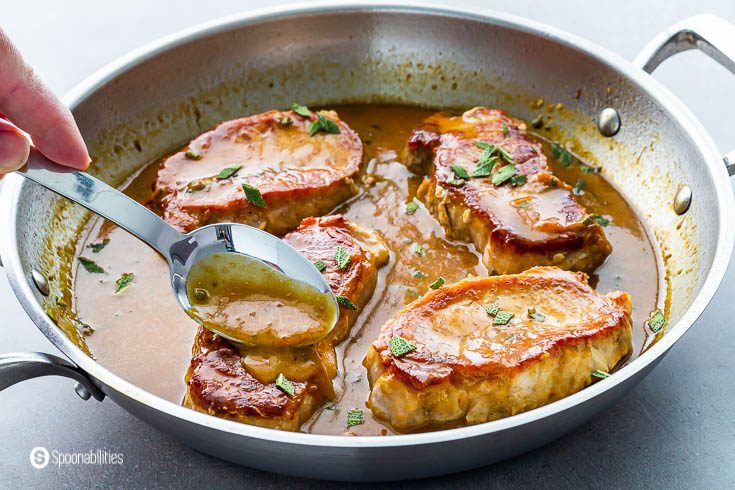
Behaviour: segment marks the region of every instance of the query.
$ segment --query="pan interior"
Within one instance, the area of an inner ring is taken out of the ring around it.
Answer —
[[[708,190],[711,176],[695,143],[665,108],[639,87],[602,61],[564,43],[505,24],[422,13],[365,11],[310,14],[296,18],[278,18],[217,30],[158,51],[99,86],[76,104],[73,111],[94,158],[93,174],[114,185],[120,185],[133,173],[220,121],[289,105],[293,100],[316,107],[350,103],[390,103],[429,107],[466,108],[478,105],[501,107],[516,117],[530,121],[542,114],[548,139],[567,142],[588,162],[603,167],[603,175],[617,186],[645,221],[665,260],[665,292],[671,325],[688,309],[706,277],[713,260],[720,217],[715,197]],[[50,277],[50,302],[71,307],[71,257],[89,213],[34,185],[25,184],[20,197],[16,224],[20,254],[25,270],[38,269]],[[624,123],[615,138],[603,138],[593,124],[601,108],[615,107]],[[681,184],[690,185],[696,198],[686,216],[677,216],[670,203]],[[57,314],[60,328],[79,346],[86,350],[79,326]],[[565,110],[547,109],[561,103]]]

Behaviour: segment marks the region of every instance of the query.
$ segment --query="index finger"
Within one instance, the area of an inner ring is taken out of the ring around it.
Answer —
[[[51,160],[61,164],[84,170],[88,167],[90,160],[85,144],[70,111],[45,87],[32,70],[25,62],[2,30],[0,30],[0,112],[4,113],[10,121],[29,134],[38,150]]]

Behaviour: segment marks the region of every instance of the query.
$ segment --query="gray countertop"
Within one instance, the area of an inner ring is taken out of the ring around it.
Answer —
[[[482,487],[497,486],[722,488],[735,486],[735,418],[732,411],[735,404],[735,338],[728,335],[735,313],[735,268],[732,261],[721,288],[699,321],[649,377],[607,413],[565,437],[519,458],[461,474],[404,484],[437,487]],[[222,487],[301,486],[316,484],[235,466],[196,452],[139,421],[108,400],[101,403],[81,400],[73,393],[73,382],[56,378],[30,380],[0,393],[0,487],[188,487],[207,485]],[[3,6],[0,23],[44,80],[61,95],[96,69],[128,51],[158,37],[207,20],[257,6],[260,2],[228,0],[214,2],[129,0],[125,2],[97,2],[90,0],[37,0],[33,2],[11,2]],[[653,35],[681,18],[710,11],[735,23],[735,3],[731,0],[590,2],[585,0],[546,2],[519,0],[512,1],[451,1],[469,8],[503,10],[571,31],[631,59]],[[676,93],[708,128],[723,153],[735,147],[735,125],[725,117],[735,113],[735,77],[701,54],[691,51],[665,63],[654,75]],[[0,352],[32,350],[58,352],[24,315],[0,269]],[[28,456],[35,445],[66,452],[103,449],[124,454],[124,464],[33,469]]]

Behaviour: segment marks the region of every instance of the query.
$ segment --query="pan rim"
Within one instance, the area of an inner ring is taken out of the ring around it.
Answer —
[[[389,437],[375,436],[352,437],[279,431],[240,423],[200,413],[154,395],[115,374],[85,354],[51,321],[35,297],[22,266],[16,244],[18,237],[16,231],[17,203],[26,181],[18,175],[8,175],[0,196],[0,229],[10,231],[0,235],[0,251],[11,287],[23,308],[34,323],[57,348],[91,377],[117,393],[156,411],[208,429],[272,442],[308,446],[354,448],[378,448],[442,443],[499,432],[546,418],[591,400],[614,388],[661,359],[699,317],[718,289],[727,268],[735,239],[735,227],[728,229],[726,223],[735,221],[735,202],[727,173],[720,154],[710,136],[689,110],[664,86],[627,60],[587,40],[535,21],[489,10],[478,13],[465,9],[422,5],[411,2],[376,1],[351,3],[330,0],[325,2],[300,3],[233,14],[170,34],[132,51],[100,69],[72,89],[63,99],[72,109],[108,82],[148,59],[183,44],[215,34],[241,28],[246,25],[297,16],[339,13],[384,13],[444,16],[504,26],[520,32],[531,34],[579,51],[606,64],[637,85],[664,107],[667,113],[687,132],[702,155],[719,204],[720,220],[712,265],[699,292],[682,318],[651,348],[611,377],[553,403],[510,417],[472,426],[425,433],[397,435]]]

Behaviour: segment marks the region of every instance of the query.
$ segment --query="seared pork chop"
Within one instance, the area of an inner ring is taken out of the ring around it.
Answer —
[[[369,374],[371,391],[368,404],[374,415],[399,431],[413,431],[425,428],[439,428],[482,423],[536,408],[576,392],[589,385],[596,370],[609,371],[632,351],[631,300],[627,293],[597,294],[587,283],[586,274],[567,272],[555,267],[537,267],[517,275],[469,278],[428,293],[406,307],[383,326],[379,338],[371,347],[364,362]]]
[[[165,220],[183,232],[188,232],[207,224],[219,222],[237,222],[259,227],[278,236],[293,230],[303,218],[325,214],[357,191],[353,180],[359,171],[362,161],[363,147],[358,135],[339,119],[335,112],[325,111],[304,117],[291,111],[271,111],[265,113],[222,123],[191,141],[189,145],[162,162],[154,186],[152,204],[160,209]],[[329,122],[331,133],[319,128],[317,117]]]
[[[539,145],[529,140],[524,123],[506,116],[502,111],[478,107],[455,117],[445,113],[433,114],[415,129],[408,142],[409,164],[412,171],[428,174],[417,194],[433,215],[453,237],[474,243],[488,269],[499,274],[517,273],[534,266],[553,265],[569,270],[592,271],[603,262],[612,249],[601,227],[574,198],[571,188],[552,174]]]
[[[185,405],[206,413],[251,424],[292,431],[297,430],[323,402],[334,397],[331,380],[337,373],[337,361],[333,346],[346,338],[357,316],[372,294],[377,278],[377,270],[388,261],[388,250],[376,234],[353,223],[342,216],[336,215],[322,218],[306,218],[294,232],[285,235],[284,240],[321,267],[334,294],[343,298],[340,302],[340,315],[334,330],[323,340],[312,346],[297,348],[241,348],[203,328],[199,329],[193,350],[193,358],[186,378],[188,391]],[[289,394],[277,386],[276,379],[280,373],[293,383],[293,395]],[[350,260],[345,264],[335,258],[339,246]]]

